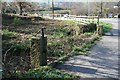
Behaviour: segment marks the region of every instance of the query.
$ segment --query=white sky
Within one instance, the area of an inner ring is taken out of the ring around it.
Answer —
[[[56,2],[89,2],[87,1],[92,2],[102,2],[100,1],[105,2],[119,2],[120,0],[54,0]],[[51,2],[53,0],[27,0],[27,1],[34,2],[49,2],[47,1]],[[9,2],[16,1],[14,0],[0,0],[0,1],[5,2]],[[20,2],[25,2],[26,0],[15,0]]]

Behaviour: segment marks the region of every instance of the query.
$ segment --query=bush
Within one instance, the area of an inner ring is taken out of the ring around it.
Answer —
[[[107,33],[108,32],[112,29],[112,24],[103,22],[100,22],[101,25],[103,25],[103,34]]]

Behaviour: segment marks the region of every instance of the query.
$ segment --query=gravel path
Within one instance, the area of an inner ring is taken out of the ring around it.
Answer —
[[[69,58],[69,60],[64,63],[66,64],[58,65],[57,68],[63,70],[76,74],[81,75],[81,78],[109,78],[114,79],[112,78],[117,79],[118,77],[118,23],[117,19],[101,19],[101,21],[107,22],[111,22],[114,26],[113,25],[113,30],[109,33],[108,33],[104,36],[102,38],[91,50],[90,53],[92,53],[88,56],[80,55]],[[113,35],[110,34],[112,33]]]

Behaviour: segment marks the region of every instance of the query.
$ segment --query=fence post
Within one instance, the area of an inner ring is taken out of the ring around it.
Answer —
[[[47,64],[47,36],[44,35],[44,28],[45,30],[44,26],[41,30],[42,30],[42,35],[40,41],[41,44],[40,47],[41,54],[40,59],[40,65],[42,66],[46,66]]]
[[[97,25],[97,34],[101,36],[103,35],[103,25]]]
[[[33,67],[46,66],[47,64],[47,36],[44,36],[44,30],[43,29],[45,28],[42,28],[42,36],[32,37],[31,42],[30,56],[31,67]]]
[[[97,22],[98,26],[99,25],[99,21],[100,17],[98,13]]]

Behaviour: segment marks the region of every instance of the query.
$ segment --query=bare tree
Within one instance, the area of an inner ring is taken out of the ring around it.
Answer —
[[[21,16],[23,13],[24,12],[29,12],[35,10],[36,6],[37,6],[39,5],[35,3],[25,2],[12,2],[6,3],[8,2],[3,2],[2,5],[2,12],[5,13],[7,11],[11,11],[9,12],[13,11],[20,14]]]
[[[33,6],[34,4],[33,3],[25,2],[17,2],[17,4],[19,7],[19,11],[20,13],[18,14],[22,15],[24,13],[22,12],[29,11],[30,11],[34,9]]]

